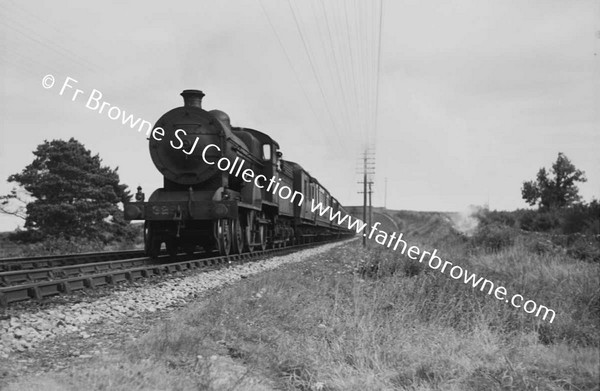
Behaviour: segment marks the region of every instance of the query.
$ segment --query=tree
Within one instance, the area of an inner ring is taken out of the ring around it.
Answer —
[[[551,171],[554,177],[550,178],[545,168],[541,168],[537,174],[536,180],[524,182],[521,191],[523,199],[530,205],[540,204],[538,208],[548,210],[566,207],[578,202],[581,198],[578,193],[576,182],[586,182],[585,173],[577,169],[563,153],[559,153],[556,161],[552,166]]]
[[[117,170],[103,165],[98,154],[94,155],[79,142],[72,137],[69,141],[59,140],[45,141],[33,152],[35,159],[19,173],[9,176],[8,181],[15,182],[26,191],[32,200],[25,205],[25,216],[19,209],[11,211],[8,207],[12,201],[25,202],[15,187],[10,194],[0,197],[3,206],[2,211],[25,217],[25,226],[29,232],[34,232],[37,237],[43,237],[63,235],[68,238],[79,237],[108,240],[116,235],[124,234],[128,225],[123,219],[118,207],[119,202],[125,202],[131,197],[126,185],[120,183]]]

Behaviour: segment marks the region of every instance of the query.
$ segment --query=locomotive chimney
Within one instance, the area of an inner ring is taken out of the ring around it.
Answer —
[[[180,95],[183,97],[184,101],[184,106],[187,107],[194,106],[192,107],[202,108],[201,104],[202,100],[202,99],[205,95],[202,91],[198,90],[184,90]]]

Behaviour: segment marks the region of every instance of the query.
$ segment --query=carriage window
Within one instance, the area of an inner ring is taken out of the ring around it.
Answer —
[[[283,155],[281,151],[276,151],[275,155],[277,156],[276,163],[277,167],[277,171],[282,171],[283,169],[284,162],[282,158]]]
[[[272,160],[271,159],[271,145],[269,144],[263,144],[263,160],[268,161]]]

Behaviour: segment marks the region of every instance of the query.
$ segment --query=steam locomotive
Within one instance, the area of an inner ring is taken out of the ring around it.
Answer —
[[[140,186],[137,190],[136,201],[124,204],[125,220],[144,220],[145,252],[152,257],[157,257],[164,242],[168,254],[174,255],[182,251],[192,254],[199,245],[206,251],[216,250],[222,255],[263,250],[268,247],[278,247],[327,239],[349,234],[349,229],[329,220],[329,213],[322,215],[311,211],[311,203],[330,206],[333,214],[346,212],[340,203],[313,177],[297,163],[284,160],[278,143],[268,135],[257,130],[232,126],[228,114],[218,110],[205,111],[202,107],[203,92],[198,90],[186,90],[181,93],[185,104],[167,112],[158,120],[149,136],[149,150],[153,163],[163,176],[164,186],[154,191],[147,202]]]

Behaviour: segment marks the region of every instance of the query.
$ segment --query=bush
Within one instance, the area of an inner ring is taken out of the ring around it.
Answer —
[[[530,231],[547,232],[551,230],[560,226],[560,220],[558,217],[557,212],[529,211],[525,211],[522,215],[520,219],[520,227],[525,230]]]
[[[17,229],[13,232],[9,232],[7,239],[13,242],[24,243],[35,243],[40,242],[44,239],[44,235],[38,231],[32,230],[25,230]]]
[[[357,267],[357,273],[363,278],[370,278],[375,279],[392,276],[405,266],[405,262],[402,260],[402,256],[397,257],[390,251],[381,246],[377,246],[377,247],[367,250],[363,258]]]
[[[99,231],[95,238],[85,237],[77,237],[62,233],[58,233],[54,235],[47,235],[37,230],[22,230],[18,229],[8,234],[8,240],[16,243],[23,244],[47,243],[51,245],[55,241],[64,241],[74,243],[99,243],[105,245],[111,244],[117,242],[132,242],[140,235],[141,227],[139,224],[133,224],[127,223],[122,225],[118,231],[110,229],[103,231]]]
[[[491,211],[484,209],[480,209],[475,215],[479,222],[479,226],[494,225],[502,225],[521,229],[533,232],[546,232],[568,234],[581,233],[591,235],[600,235],[600,204],[596,199],[588,204],[582,203],[559,209],[549,210],[535,210],[521,209],[509,212],[507,211]]]
[[[2,245],[1,257],[20,257],[70,254],[74,253],[108,251],[117,251],[143,247],[143,225],[139,224],[129,224],[126,228],[128,234],[120,237],[113,235],[107,235],[101,239],[75,238],[59,234],[51,237],[41,238],[36,231],[25,231],[19,230],[9,233],[4,241],[7,245]]]
[[[481,209],[476,215],[481,225],[487,225],[494,224],[505,225],[511,227],[515,227],[517,222],[518,217],[515,212],[501,211],[490,211],[485,209]]]
[[[568,237],[569,245],[567,249],[567,254],[577,259],[590,262],[600,262],[600,240],[597,238],[592,238],[591,236],[579,235],[572,235]]]
[[[563,211],[563,221],[561,225],[561,229],[564,234],[583,233],[594,235],[600,234],[600,204],[596,199],[589,204],[581,204],[575,205]]]
[[[528,250],[535,254],[540,255],[555,253],[561,249],[560,247],[554,245],[552,241],[548,239],[536,238],[535,237],[529,240],[525,240],[525,245]]]
[[[514,244],[514,235],[511,229],[495,223],[478,227],[475,233],[471,238],[470,243],[472,247],[478,248],[482,248],[487,251],[497,252]]]

